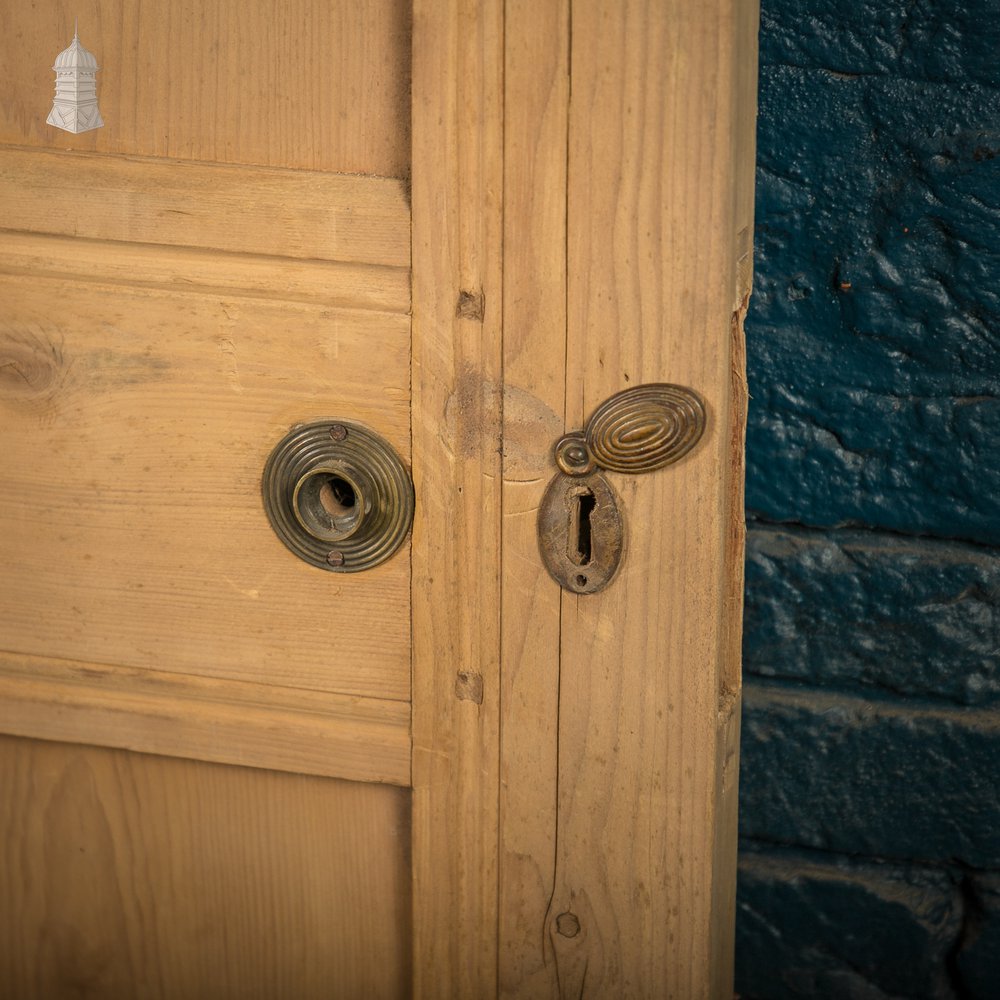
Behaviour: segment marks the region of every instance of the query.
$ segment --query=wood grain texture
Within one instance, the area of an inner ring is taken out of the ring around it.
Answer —
[[[555,887],[547,927],[563,996],[729,997],[731,992],[736,766],[739,695],[733,577],[740,548],[728,486],[742,475],[742,451],[733,435],[733,291],[745,242],[746,213],[736,207],[737,177],[754,169],[743,136],[754,124],[740,90],[748,84],[743,63],[755,60],[753,3],[721,0],[698,5],[631,0],[619,5],[575,3],[572,10],[568,218],[567,423],[576,428],[605,397],[630,384],[665,380],[691,386],[706,398],[709,416],[706,437],[692,454],[667,470],[645,477],[612,476],[628,516],[629,551],[619,577],[607,591],[589,598],[563,594],[560,679],[558,829]]]
[[[227,767],[102,749],[0,737],[0,785],[5,791],[0,818],[0,994],[25,1000],[133,997],[196,1000],[353,997],[400,998],[408,995],[410,926],[408,865],[409,797],[403,789]]]
[[[5,457],[0,489],[0,648],[27,654],[397,700],[409,700],[409,567],[404,554],[365,574],[342,576],[311,568],[284,549],[266,520],[259,493],[260,474],[270,450],[292,425],[308,419],[346,415],[377,430],[407,459],[409,450],[409,321],[401,315],[76,281],[0,274],[0,449]]]
[[[537,537],[538,506],[554,472],[551,447],[564,430],[566,326],[566,181],[569,99],[569,2],[538,3],[533,0],[511,0],[507,3],[505,45],[504,454],[503,458],[501,822],[499,967],[501,996],[531,999],[557,995],[556,970],[544,928],[553,887],[557,826],[560,588],[549,576],[539,555]]]
[[[0,732],[66,742],[83,743],[216,762],[408,786],[410,777],[410,711],[407,702],[353,697],[266,684],[258,684],[5,653],[0,653]]]
[[[44,0],[35,4],[7,3],[0,10],[0,63],[9,82],[0,99],[0,142],[64,149],[406,177],[409,163],[409,4],[403,0],[331,0],[319,4],[303,0],[174,0],[160,5],[131,0]],[[98,97],[105,127],[76,136],[44,124],[54,93],[53,59],[71,42],[75,17],[79,18],[80,41],[98,58]]]
[[[62,278],[172,290],[197,291],[218,297],[247,296],[287,302],[306,302],[341,308],[408,313],[410,298],[409,267],[301,260],[205,250],[102,241],[81,242],[81,237],[58,237],[0,230],[0,258],[6,273]],[[80,260],[85,261],[86,273],[81,273]]]
[[[165,246],[183,246],[240,253],[404,267],[409,265],[409,212],[404,184],[400,181],[300,171],[238,167],[0,148],[0,200],[3,229]]]
[[[419,998],[476,998],[496,995],[498,809],[500,462],[502,275],[502,146],[503,4],[498,0],[417,0],[414,9],[412,217],[413,221],[413,465],[419,507],[413,534],[413,731],[415,943],[414,995]]]

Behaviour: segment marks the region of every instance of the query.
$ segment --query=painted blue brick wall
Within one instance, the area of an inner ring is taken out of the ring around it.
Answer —
[[[745,681],[736,990],[754,1000],[797,998],[1000,998],[1000,4],[991,0],[762,0],[756,280],[747,327],[751,411],[748,432],[748,549],[744,657]]]

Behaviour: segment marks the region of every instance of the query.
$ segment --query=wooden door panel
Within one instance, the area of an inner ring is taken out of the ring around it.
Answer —
[[[0,11],[0,59],[6,80],[18,82],[0,98],[0,142],[30,146],[405,177],[409,166],[409,0],[282,0],[173,0],[155,5],[136,0],[42,0],[36,3],[7,3]],[[52,61],[72,40],[74,19],[78,17],[81,42],[98,57],[98,99],[106,127],[72,137],[45,124],[54,91]]]
[[[287,552],[268,526],[259,495],[260,472],[272,447],[294,423],[335,415],[359,420],[386,437],[405,461],[409,458],[409,209],[402,181],[313,172],[0,148],[0,198],[9,230],[1,233],[0,444],[9,460],[1,481],[0,686],[7,691],[2,720],[7,732],[396,784],[409,781],[409,567],[405,552],[367,574],[343,578],[309,568]]]
[[[7,465],[0,486],[0,585],[9,596],[0,609],[4,648],[17,652],[401,700],[409,699],[408,564],[398,557],[368,573],[347,577],[317,571],[286,552],[268,525],[259,494],[260,473],[272,445],[297,421],[346,414],[381,431],[405,457],[408,451],[408,318],[262,300],[17,275],[0,277],[2,358],[0,401],[4,413],[0,441]]]
[[[199,1000],[407,996],[409,979],[409,793],[404,789],[213,765],[105,749],[0,737],[0,788],[4,788],[4,807],[0,814],[0,994],[24,1000],[58,1000],[81,997]]]
[[[410,461],[410,210],[405,181],[409,168],[409,3],[403,0],[309,2],[84,0],[82,7],[46,1],[0,11],[0,56],[15,83],[0,100],[0,727],[0,837],[0,995],[24,997],[396,997],[410,994],[410,570],[408,549],[364,574],[331,574],[297,561],[274,535],[263,510],[259,480],[270,449],[297,422],[338,416],[368,425]],[[103,128],[75,136],[44,125],[53,92],[52,60],[69,43],[76,14],[82,42],[97,55]]]

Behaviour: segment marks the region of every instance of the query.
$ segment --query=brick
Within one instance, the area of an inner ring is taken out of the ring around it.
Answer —
[[[993,57],[979,64],[984,82],[943,82],[939,72],[903,80],[862,69],[861,75],[799,65],[764,65],[761,74],[755,292],[747,322],[748,372],[752,400],[748,429],[747,508],[767,520],[825,526],[861,525],[1000,545],[1000,292],[1000,135],[983,124],[996,121],[1000,66]],[[879,48],[877,27],[863,44]]]
[[[967,877],[965,883],[968,914],[955,964],[962,991],[963,1000],[995,1000],[1000,993],[1000,873],[977,873]]]
[[[738,873],[736,966],[736,993],[759,1000],[884,1000],[905,997],[915,1000],[951,1000],[955,997],[947,971],[947,957],[961,929],[961,903],[947,871],[812,856],[795,851],[755,850],[752,846],[741,851]]]
[[[995,0],[959,0],[945,4],[932,0],[817,0],[764,0],[761,12],[761,61],[766,64],[782,63],[811,68],[824,68],[844,74],[880,75],[959,83],[996,81],[995,54],[1000,47],[1000,25],[997,20]]]
[[[962,544],[869,532],[792,530],[753,525],[748,533],[743,660],[747,674],[798,679],[819,684],[878,689],[909,695],[946,698],[962,704],[995,703],[1000,694],[1000,552]]]
[[[740,789],[741,830],[745,836],[766,841],[876,857],[959,863],[978,868],[1000,868],[1000,719],[994,711],[977,708],[944,708],[911,700],[863,698],[751,679],[745,684]]]

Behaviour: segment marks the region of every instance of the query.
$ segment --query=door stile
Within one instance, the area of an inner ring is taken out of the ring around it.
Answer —
[[[412,455],[417,504],[412,547],[413,702],[412,731],[414,930],[414,996],[432,998],[475,998],[496,996],[499,717],[501,433],[502,406],[503,10],[502,0],[416,0],[413,11],[412,191],[413,300],[412,327]]]
[[[545,569],[538,552],[537,517],[542,495],[553,474],[551,446],[565,430],[567,275],[566,269],[570,0],[508,0],[505,53],[504,461],[503,478],[503,568],[501,714],[500,996],[511,999],[559,996],[547,915],[554,887],[558,818],[561,591]]]
[[[732,372],[741,362],[741,330],[732,335],[737,264],[746,251],[747,217],[736,217],[734,192],[754,170],[740,131],[753,128],[753,114],[740,118],[746,82],[740,66],[755,57],[753,5],[736,0],[701,3],[636,0],[614,6],[575,2],[572,13],[568,193],[567,424],[577,428],[606,397],[633,384],[671,382],[694,388],[707,402],[708,424],[703,442],[678,464],[648,476],[611,476],[626,511],[629,553],[615,584],[593,598],[562,593],[557,859],[549,928],[562,989],[594,996],[724,997],[731,992],[739,702],[739,604],[733,584],[742,563],[741,515],[726,495],[731,484],[742,481],[742,441],[731,425],[743,391]]]
[[[509,3],[507,30],[505,312],[504,650],[502,688],[501,992],[505,996],[727,997],[731,991],[735,879],[743,529],[742,495],[745,388],[742,323],[751,276],[757,6],[753,1],[570,3],[565,6]],[[560,591],[538,569],[532,512],[554,470],[547,449],[560,431],[578,428],[606,397],[630,386],[659,380],[693,387],[708,401],[709,427],[701,446],[675,466],[649,476],[610,476],[627,512],[627,557],[617,580],[604,592],[583,597]]]
[[[504,8],[426,2],[414,17],[414,466],[424,510],[414,533],[414,854],[417,996],[726,997],[731,990],[736,843],[745,391],[742,321],[751,280],[756,0],[586,2],[507,0]],[[647,476],[609,475],[626,511],[626,562],[608,590],[584,597],[561,591],[543,569],[536,543],[537,504],[554,472],[550,448],[561,432],[578,428],[606,397],[631,385],[661,381],[691,386],[706,400],[709,426],[698,448],[674,466]],[[489,544],[499,545],[500,565],[490,564]],[[502,177],[488,159],[502,149]],[[502,470],[493,460],[502,428]]]
[[[739,709],[738,614],[732,580],[742,562],[742,538],[732,529],[743,516],[725,497],[728,484],[742,480],[742,442],[731,426],[742,388],[734,379],[733,320],[737,262],[746,250],[747,218],[736,218],[733,190],[739,176],[753,169],[752,159],[735,158],[741,130],[754,127],[745,107],[741,61],[754,58],[752,5],[730,0],[698,4],[638,0],[613,6],[577,2],[573,8],[569,161],[567,423],[578,427],[606,397],[630,385],[669,381],[694,388],[708,403],[708,428],[700,446],[674,466],[649,476],[611,476],[626,511],[629,537],[627,559],[614,585],[592,598],[563,594],[560,701],[559,838],[550,928],[561,985],[593,995],[694,997],[730,995],[736,837],[735,806]]]

